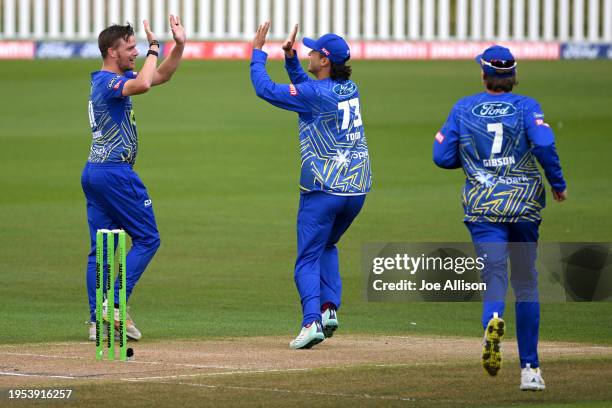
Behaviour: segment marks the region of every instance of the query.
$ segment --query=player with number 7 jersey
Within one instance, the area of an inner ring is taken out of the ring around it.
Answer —
[[[262,49],[270,24],[269,22],[260,26],[254,39],[251,66],[251,80],[257,96],[278,107],[298,113],[300,149],[301,154],[300,199],[297,222],[298,250],[294,273],[294,278],[301,300],[303,316],[300,334],[289,344],[292,349],[309,348],[331,336],[338,326],[337,310],[340,306],[342,285],[339,270],[337,243],[359,213],[371,186],[370,158],[363,128],[358,87],[350,78],[351,69],[346,63],[350,57],[350,50],[345,40],[334,34],[327,34],[316,40],[304,38],[304,45],[310,49],[308,70],[317,78],[312,80],[301,66],[293,47],[298,27],[296,26],[283,46],[285,53],[285,67],[292,83],[284,85],[274,83],[267,74],[265,66],[267,55]]]
[[[508,258],[512,269],[510,280],[515,294],[516,329],[521,369],[521,390],[542,390],[546,387],[539,367],[538,348],[540,309],[536,263],[541,211],[545,204],[545,191],[536,160],[542,165],[556,201],[564,201],[567,193],[552,130],[544,120],[544,115],[539,105],[534,99],[511,92],[516,84],[516,61],[509,49],[496,45],[489,48],[475,58],[481,69],[485,91],[459,100],[455,105],[442,129],[436,134],[433,149],[433,159],[438,166],[449,169],[462,168],[466,176],[463,192],[464,222],[470,233],[476,252],[485,262],[479,276],[486,287],[482,294],[483,306],[481,321],[484,331],[482,358],[483,369],[490,375],[495,377],[501,366],[501,340],[506,329],[504,320],[505,302],[508,285]]]

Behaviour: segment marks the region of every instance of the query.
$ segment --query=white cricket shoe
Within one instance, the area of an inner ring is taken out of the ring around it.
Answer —
[[[302,328],[299,334],[290,344],[290,349],[309,349],[315,345],[321,343],[325,338],[321,325],[318,321],[315,321],[303,327]]]
[[[322,330],[324,334],[325,338],[329,338],[333,336],[334,332],[338,328],[339,324],[336,310],[331,308],[327,308],[322,314]]]
[[[520,388],[521,390],[540,391],[545,389],[545,382],[542,376],[540,368],[531,368],[530,364],[526,364],[526,367],[521,370],[521,383]]]
[[[89,333],[88,341],[96,341],[96,322],[94,321],[87,321],[84,323],[88,325]],[[103,324],[101,328],[102,328],[102,339],[104,339],[106,335],[106,325]]]
[[[135,340],[140,340],[142,337],[142,335],[138,328],[136,327],[134,322],[130,315],[128,305],[126,312],[126,334],[128,339]],[[119,308],[114,308],[114,317],[115,331],[116,336],[119,328],[120,314]],[[107,321],[107,300],[105,300],[103,304],[103,317],[104,321]]]
[[[86,322],[89,326],[89,341],[96,341],[96,322]]]
[[[127,311],[126,309],[126,334],[128,339],[135,340],[140,340],[142,337],[142,335],[138,328],[136,327],[134,322],[129,313],[129,306]],[[119,327],[119,310],[115,308],[115,325],[118,330]]]

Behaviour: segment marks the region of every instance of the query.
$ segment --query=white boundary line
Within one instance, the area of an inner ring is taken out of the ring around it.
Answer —
[[[34,343],[12,344],[4,344],[0,345],[0,348],[21,348],[21,349],[34,346],[34,347],[57,346],[66,346],[85,345],[89,345],[93,342],[43,342],[41,343]]]
[[[20,373],[4,372],[0,372],[0,375],[10,376],[31,377],[55,378],[66,379],[77,379],[77,377],[71,376],[54,375],[40,374]]]
[[[201,377],[220,376],[228,375],[253,374],[283,372],[304,372],[319,369],[346,368],[344,367],[313,367],[309,368],[298,368],[276,369],[264,369],[252,370],[246,369],[238,371],[213,372],[203,373],[180,374],[165,376],[142,377],[130,378],[122,378],[121,381],[144,382],[148,380],[156,380],[169,379]]]
[[[155,361],[138,361],[132,360],[127,363],[132,364],[139,364],[162,365],[183,367],[196,368],[228,369],[235,370],[238,368],[231,366],[205,365],[190,364],[182,363],[167,363]],[[20,353],[4,352],[0,352],[0,355],[26,356],[35,357],[49,358],[54,359],[64,359],[85,360],[89,360],[93,361],[93,358],[89,358],[77,356],[70,356],[52,355],[29,353]]]
[[[141,377],[129,378],[122,378],[121,381],[144,382],[151,380],[176,379],[182,378],[205,377],[209,377],[229,375],[242,375],[268,373],[303,372],[318,370],[339,370],[359,368],[381,368],[404,367],[414,367],[445,366],[454,363],[453,361],[447,361],[443,362],[426,362],[404,363],[374,364],[354,364],[334,366],[307,367],[301,368],[269,369],[260,369],[252,370],[246,369],[238,371],[212,372],[184,374],[180,374],[164,376]]]
[[[317,395],[324,397],[330,397],[353,398],[362,399],[385,400],[410,401],[415,402],[416,398],[404,398],[397,396],[377,396],[366,394],[349,394],[341,393],[325,392],[310,390],[299,391],[275,388],[254,387],[236,386],[217,385],[182,382],[172,382],[156,381],[156,383],[165,384],[176,384],[194,387],[228,389],[250,391],[256,391],[277,393],[292,394]]]

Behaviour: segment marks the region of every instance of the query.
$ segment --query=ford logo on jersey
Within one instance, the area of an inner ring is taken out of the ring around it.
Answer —
[[[333,88],[333,92],[342,97],[347,97],[352,95],[356,92],[357,88],[355,84],[354,83],[349,81],[349,82],[344,83],[335,85]]]
[[[514,115],[516,112],[516,108],[512,104],[504,102],[487,102],[479,104],[472,109],[472,113],[477,116],[482,117],[501,117]]]

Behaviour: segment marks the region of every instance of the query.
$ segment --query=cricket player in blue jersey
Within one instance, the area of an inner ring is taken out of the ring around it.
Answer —
[[[522,390],[542,390],[546,387],[540,371],[537,349],[539,332],[540,312],[537,277],[535,265],[541,212],[545,205],[545,189],[535,161],[540,163],[551,186],[553,198],[560,202],[567,198],[566,183],[563,176],[552,130],[545,121],[542,109],[534,99],[511,92],[516,83],[516,61],[509,49],[497,45],[489,48],[475,59],[481,67],[485,92],[463,98],[456,103],[443,127],[436,135],[433,148],[433,159],[438,166],[447,169],[463,168],[466,178],[463,194],[464,221],[470,233],[478,255],[486,257],[485,266],[480,277],[488,286],[483,296],[482,324],[485,330],[483,350],[483,366],[490,375],[496,375],[501,366],[501,340],[506,329],[503,318],[508,281],[507,262],[509,257],[512,269],[510,280],[515,294],[516,331],[520,358]]]
[[[170,15],[169,19],[173,36],[176,43],[168,58],[158,66],[159,43],[150,29],[148,22],[144,20],[144,27],[150,47],[143,65],[139,73],[134,72],[136,58],[138,54],[133,28],[129,25],[113,25],[99,33],[98,44],[103,60],[102,69],[91,74],[91,90],[89,100],[89,120],[93,139],[88,160],[82,173],[81,183],[86,199],[90,239],[90,248],[87,267],[87,284],[90,314],[89,340],[95,340],[95,283],[96,275],[95,242],[97,229],[124,229],[131,238],[133,246],[127,255],[126,276],[126,291],[128,299],[137,282],[159,247],[160,241],[151,200],[143,183],[133,169],[137,154],[138,144],[136,125],[131,96],[147,93],[151,87],[168,82],[179,66],[185,43],[185,31],[178,17]],[[127,337],[138,341],[142,335],[128,314],[126,325]],[[115,321],[119,320],[117,304],[115,308]],[[118,280],[114,298],[118,299]]]
[[[316,40],[304,38],[303,43],[310,49],[308,71],[317,78],[312,80],[301,66],[293,47],[298,28],[297,24],[283,46],[285,53],[285,66],[292,84],[275,84],[267,74],[265,67],[267,56],[262,50],[271,22],[267,22],[259,27],[254,39],[251,66],[251,80],[257,96],[278,107],[298,113],[298,121],[301,157],[300,198],[297,220],[297,236],[298,244],[294,278],[301,300],[303,315],[300,334],[289,344],[292,349],[309,348],[332,336],[338,325],[337,311],[340,306],[342,285],[339,270],[337,243],[359,213],[371,186],[371,173],[368,149],[362,122],[358,86],[350,80],[351,68],[346,64],[350,57],[350,50],[345,40],[335,34],[327,34]]]

